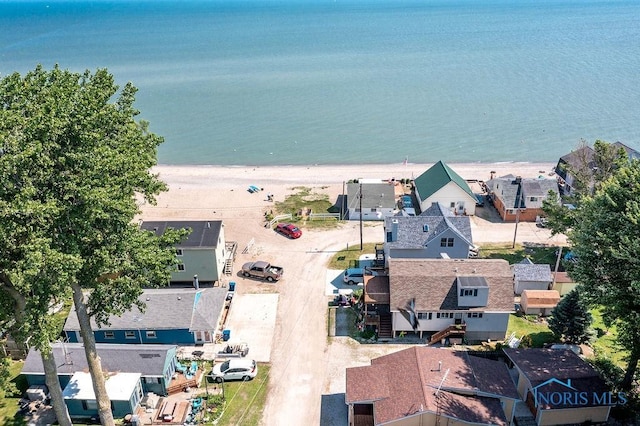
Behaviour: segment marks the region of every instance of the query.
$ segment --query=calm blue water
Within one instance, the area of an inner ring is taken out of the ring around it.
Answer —
[[[0,75],[31,70],[38,62],[50,68],[56,63],[76,71],[106,66],[119,82],[132,81],[139,89],[136,104],[154,132],[166,138],[159,152],[160,164],[312,164],[420,162],[515,161],[554,161],[577,145],[580,139],[618,141],[640,149],[640,1],[618,0],[452,0],[400,1],[396,0],[278,1],[172,1],[0,1]]]

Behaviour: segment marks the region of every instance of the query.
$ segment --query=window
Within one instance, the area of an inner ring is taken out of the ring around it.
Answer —
[[[482,318],[483,314],[478,312],[471,312],[473,313],[468,313],[467,316],[469,318]]]
[[[146,337],[149,338],[156,338],[156,332],[152,330],[148,330],[147,332],[146,330]]]
[[[374,213],[378,210],[375,208],[371,208],[371,212]]]
[[[359,208],[355,208],[355,212],[359,212],[362,210]]]
[[[538,197],[530,197],[530,201],[535,202],[539,201],[538,200]]]
[[[455,208],[455,202],[451,202],[450,204],[450,208]]]
[[[178,271],[185,271],[185,265],[181,263],[182,264],[178,264],[177,267]]]
[[[428,232],[429,230],[429,225],[427,224],[423,224],[423,232]]]
[[[453,318],[454,314],[452,313],[446,312],[442,312],[444,313],[437,313],[436,316],[438,318]]]
[[[387,236],[386,241],[388,242],[392,242],[392,236],[393,236],[392,232],[387,232],[386,235]]]
[[[125,338],[130,339],[132,339],[136,337],[135,332],[133,331],[125,331]]]
[[[454,245],[454,238],[441,238],[441,241],[440,246],[443,247],[453,247]]]
[[[183,256],[183,250],[181,249],[176,249],[176,255],[179,256]]]
[[[477,296],[477,289],[461,289],[460,292],[460,296]]]
[[[82,406],[83,410],[87,411],[92,410],[97,410],[97,402],[94,400],[82,400]]]
[[[113,339],[114,337],[114,332],[110,331],[105,331],[104,334],[104,338],[107,339]]]

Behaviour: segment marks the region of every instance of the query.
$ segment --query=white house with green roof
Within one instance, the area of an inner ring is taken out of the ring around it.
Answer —
[[[434,203],[439,203],[451,209],[452,212],[458,215],[475,215],[476,197],[465,180],[442,161],[439,161],[419,176],[414,181],[416,197],[420,205],[421,211],[428,209]]]

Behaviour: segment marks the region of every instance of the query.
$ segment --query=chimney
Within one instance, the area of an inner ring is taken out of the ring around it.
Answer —
[[[199,290],[199,282],[197,274],[195,274],[193,280],[193,285],[196,290]]]
[[[441,371],[442,363],[442,361],[439,361],[438,364],[438,370],[436,371]]]
[[[210,221],[209,223],[208,221],[206,227],[208,228],[212,227],[210,225]]]

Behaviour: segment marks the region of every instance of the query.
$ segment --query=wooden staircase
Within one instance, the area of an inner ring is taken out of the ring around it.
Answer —
[[[466,331],[466,324],[452,324],[446,328],[432,335],[428,344],[432,344],[440,342],[444,338],[448,337],[451,335],[464,335]]]
[[[233,262],[234,262],[236,256],[237,246],[237,242],[233,241],[229,241],[225,243],[225,247],[227,254],[227,259],[225,260],[224,271],[223,269],[224,274],[229,276],[232,275]]]
[[[379,319],[378,338],[393,338],[392,325],[392,317],[390,313],[385,315],[380,315]]]

